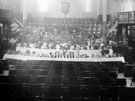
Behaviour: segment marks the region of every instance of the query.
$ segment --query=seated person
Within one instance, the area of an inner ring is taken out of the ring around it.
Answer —
[[[28,48],[29,47],[27,43],[23,43],[23,47],[26,48]]]
[[[15,52],[19,55],[22,55],[22,52],[20,51]]]
[[[86,54],[84,54],[79,57],[83,58],[87,58],[90,57]]]
[[[91,50],[94,50],[94,46],[91,46]]]
[[[75,48],[74,45],[71,45],[70,48],[70,58],[74,58],[74,52]]]
[[[102,56],[107,56],[109,54],[109,50],[105,47],[107,46],[103,46],[101,52]]]
[[[68,44],[67,46],[66,44],[64,48],[65,52],[65,58],[70,58],[70,52]]]
[[[49,55],[50,58],[54,58],[55,57],[53,53],[51,51]]]
[[[36,56],[36,52],[34,50],[31,55],[34,56]]]
[[[44,37],[47,38],[49,36],[48,33],[49,32],[45,32],[45,33]]]
[[[31,48],[35,48],[35,44],[34,43],[30,43],[29,46]]]
[[[9,48],[6,53],[7,54],[11,54],[12,52]]]
[[[42,44],[41,49],[47,49],[47,43],[43,43],[43,46]]]
[[[29,56],[30,55],[30,51],[28,50],[26,50],[26,51],[23,55]]]
[[[109,56],[112,57],[113,55],[113,50],[111,46],[108,47],[109,52]]]
[[[17,43],[17,47],[22,47],[21,43]]]
[[[57,29],[54,29],[54,33],[55,35],[59,33],[58,32]]]
[[[39,48],[40,50],[41,46],[41,42],[39,41],[35,43],[35,48]]]
[[[52,49],[53,48],[53,44],[51,43],[48,45],[48,49]]]
[[[90,46],[88,44],[86,47],[86,50],[90,50]]]

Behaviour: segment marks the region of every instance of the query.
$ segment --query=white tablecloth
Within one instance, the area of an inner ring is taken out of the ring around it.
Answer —
[[[30,60],[38,60],[53,61],[69,61],[84,62],[125,62],[124,57],[118,57],[104,58],[55,58],[41,57],[29,56],[17,55],[9,54],[5,54],[3,58],[4,60],[7,59],[23,60],[25,61]]]
[[[36,54],[42,54],[42,53],[47,55],[48,56],[51,54],[49,53],[56,54],[54,53],[58,50],[54,49],[45,49],[31,48],[17,47],[16,46],[16,51],[19,51],[23,53],[27,53],[25,52],[28,50],[31,52],[29,53],[36,52]],[[94,56],[101,55],[101,50],[82,50],[76,51],[78,50],[73,50],[71,51],[75,54],[79,54],[77,53],[78,51],[80,56],[85,55],[89,56],[90,58],[93,54]],[[70,51],[72,50],[67,50]]]

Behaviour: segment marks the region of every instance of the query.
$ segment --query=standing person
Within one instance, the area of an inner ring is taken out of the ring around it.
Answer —
[[[71,45],[70,48],[70,58],[74,58],[75,57],[74,53],[74,49],[75,49],[74,45]]]
[[[72,40],[74,40],[76,36],[76,30],[73,30],[72,36]]]
[[[5,54],[7,49],[8,49],[8,40],[1,39],[0,42],[0,58],[2,59],[4,55]]]
[[[96,40],[96,37],[94,33],[91,37],[91,45],[93,48]]]
[[[65,47],[65,52],[66,50],[65,57],[66,58],[70,58],[70,52],[68,44],[66,44]]]
[[[60,48],[59,52],[60,58],[63,58],[64,56],[64,50],[62,46],[60,44]]]
[[[91,42],[90,44],[90,39],[87,39],[87,44],[86,48],[87,46],[87,50],[90,50]]]
[[[58,33],[57,29],[54,29],[54,35],[57,35]]]
[[[60,58],[60,44],[56,44],[55,49],[56,47],[56,51],[55,56],[56,58]]]
[[[79,52],[80,48],[80,45],[78,43],[76,46],[76,53],[75,57],[79,58],[80,56]]]

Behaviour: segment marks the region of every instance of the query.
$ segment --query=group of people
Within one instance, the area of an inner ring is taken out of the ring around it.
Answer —
[[[41,43],[38,42],[34,43],[35,42],[27,43],[21,43],[17,42],[16,46],[15,44],[15,49],[11,50],[9,49],[7,53],[12,54],[26,55],[27,57],[27,55],[34,56],[46,57],[63,58],[72,58],[89,57],[98,57],[95,54],[90,54],[92,55],[90,56],[89,54],[85,54],[85,53],[80,55],[80,52],[81,50],[90,52],[90,51],[99,50],[100,54],[97,54],[99,58],[100,57],[105,56],[110,57],[114,56],[113,53],[113,48],[111,47],[117,43],[115,43],[111,41],[105,43],[100,41],[99,39],[94,46],[90,46],[90,43],[89,42],[85,44],[81,45],[73,43],[51,43],[53,42],[49,43],[45,43],[47,42]],[[24,49],[25,51],[22,50]],[[52,51],[49,50],[54,50]],[[94,55],[96,56],[92,56],[93,55]]]
[[[31,53],[29,50],[32,49],[50,50],[56,50],[55,53],[49,53],[49,57],[69,57],[73,58],[76,57],[80,57],[79,52],[81,50],[91,51],[92,50],[99,50],[101,51],[101,55],[98,56],[106,56],[106,54],[109,56],[114,56],[113,53],[114,49],[113,47],[117,46],[117,43],[110,39],[109,40],[105,40],[108,38],[105,38],[101,32],[101,30],[102,30],[100,25],[95,23],[87,28],[81,28],[80,26],[80,30],[74,29],[72,31],[66,30],[65,31],[54,28],[53,28],[54,26],[51,27],[51,30],[46,30],[48,29],[43,26],[38,26],[28,25],[23,28],[23,30],[18,31],[16,35],[16,31],[14,31],[10,34],[14,34],[13,37],[9,37],[9,39],[8,41],[11,47],[8,51],[8,53],[14,53],[19,54],[32,55],[36,54],[38,56],[36,53],[36,51]],[[16,51],[17,46],[18,47],[28,48],[30,49],[23,53]],[[93,29],[92,28],[94,25],[96,29],[100,29],[100,31]],[[88,56],[84,54],[82,57],[90,57]],[[44,54],[40,54],[40,56],[45,56]]]

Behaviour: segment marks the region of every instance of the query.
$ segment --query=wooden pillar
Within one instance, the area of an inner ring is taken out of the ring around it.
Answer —
[[[97,0],[97,16],[99,16],[99,7],[100,5],[99,0]]]
[[[107,17],[106,19],[107,11],[107,0],[103,0],[103,7],[102,5],[103,9],[102,13],[103,17],[103,22],[105,22],[106,24],[106,21]]]
[[[102,5],[103,9],[102,7],[102,12],[103,18],[102,16],[103,26],[103,38],[105,42],[106,40],[105,36],[107,32],[106,30],[106,26],[107,22],[106,24],[107,18],[106,14],[107,16],[107,0],[102,0]]]
[[[27,24],[26,23],[27,17],[27,5],[25,4],[27,4],[26,1],[27,0],[23,0],[23,25]]]

